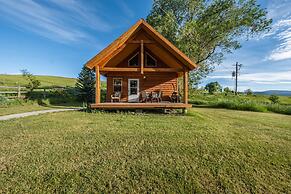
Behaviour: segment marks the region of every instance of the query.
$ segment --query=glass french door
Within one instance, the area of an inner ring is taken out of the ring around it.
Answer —
[[[128,79],[128,102],[139,102],[139,79]]]

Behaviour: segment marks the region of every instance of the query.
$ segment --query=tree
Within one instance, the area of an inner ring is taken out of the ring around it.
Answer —
[[[210,94],[219,93],[217,92],[222,92],[222,86],[217,82],[212,82],[208,83],[205,87],[205,88]]]
[[[232,93],[233,92],[229,87],[225,87],[224,89],[224,93],[229,94],[227,93]]]
[[[198,70],[190,72],[190,85],[196,85],[213,70],[215,66],[221,63],[226,53],[230,53],[241,47],[240,41],[254,36],[269,30],[272,20],[267,18],[267,11],[259,6],[255,0],[215,0],[211,1],[205,0],[154,0],[152,8],[147,18],[147,22],[149,23],[170,41],[186,54],[192,61],[199,65]]]
[[[248,95],[253,95],[253,91],[251,89],[247,89],[246,91],[245,89],[245,94]]]
[[[279,97],[276,95],[271,95],[269,98],[270,101],[275,104],[279,103]]]
[[[78,76],[78,79],[76,84],[77,94],[80,99],[81,100],[86,103],[88,104],[94,101],[95,93],[95,75],[93,71],[84,66]]]
[[[28,85],[27,83],[26,87],[29,91],[30,93],[34,91],[33,90],[40,86],[41,84],[39,80],[37,80],[37,79],[33,74],[28,71],[29,70],[23,69],[25,70],[21,70],[22,74],[22,76],[26,78],[28,82]]]

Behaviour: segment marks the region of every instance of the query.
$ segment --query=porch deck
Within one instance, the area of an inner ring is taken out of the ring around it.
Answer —
[[[91,108],[96,109],[180,109],[191,108],[192,106],[191,104],[179,103],[161,102],[159,103],[103,103],[91,104]]]

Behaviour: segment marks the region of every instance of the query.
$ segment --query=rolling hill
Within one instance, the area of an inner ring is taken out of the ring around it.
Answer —
[[[75,78],[71,78],[56,76],[52,76],[36,75],[37,79],[41,82],[41,87],[58,86],[60,87],[75,86],[76,80]],[[27,82],[25,78],[21,75],[16,75],[0,74],[0,86],[16,86],[18,85],[23,86],[27,84]]]

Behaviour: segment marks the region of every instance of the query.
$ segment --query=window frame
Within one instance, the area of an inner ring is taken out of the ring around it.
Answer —
[[[145,67],[157,67],[158,66],[157,63],[157,59],[147,52],[146,51],[145,60]],[[155,62],[155,65],[148,65],[147,62],[147,58],[148,56],[152,58]]]
[[[140,66],[139,59],[139,52],[138,52],[132,56],[128,61],[128,67],[139,67]],[[130,65],[130,61],[134,58],[136,58],[134,57],[138,56],[138,64],[135,66]]]
[[[123,82],[122,84],[123,79],[118,77],[114,77],[116,78],[113,78],[113,84],[112,82],[113,86],[113,93],[117,92],[115,90],[115,85],[116,87],[115,83],[115,80],[120,80],[120,94],[122,94],[122,88]]]

